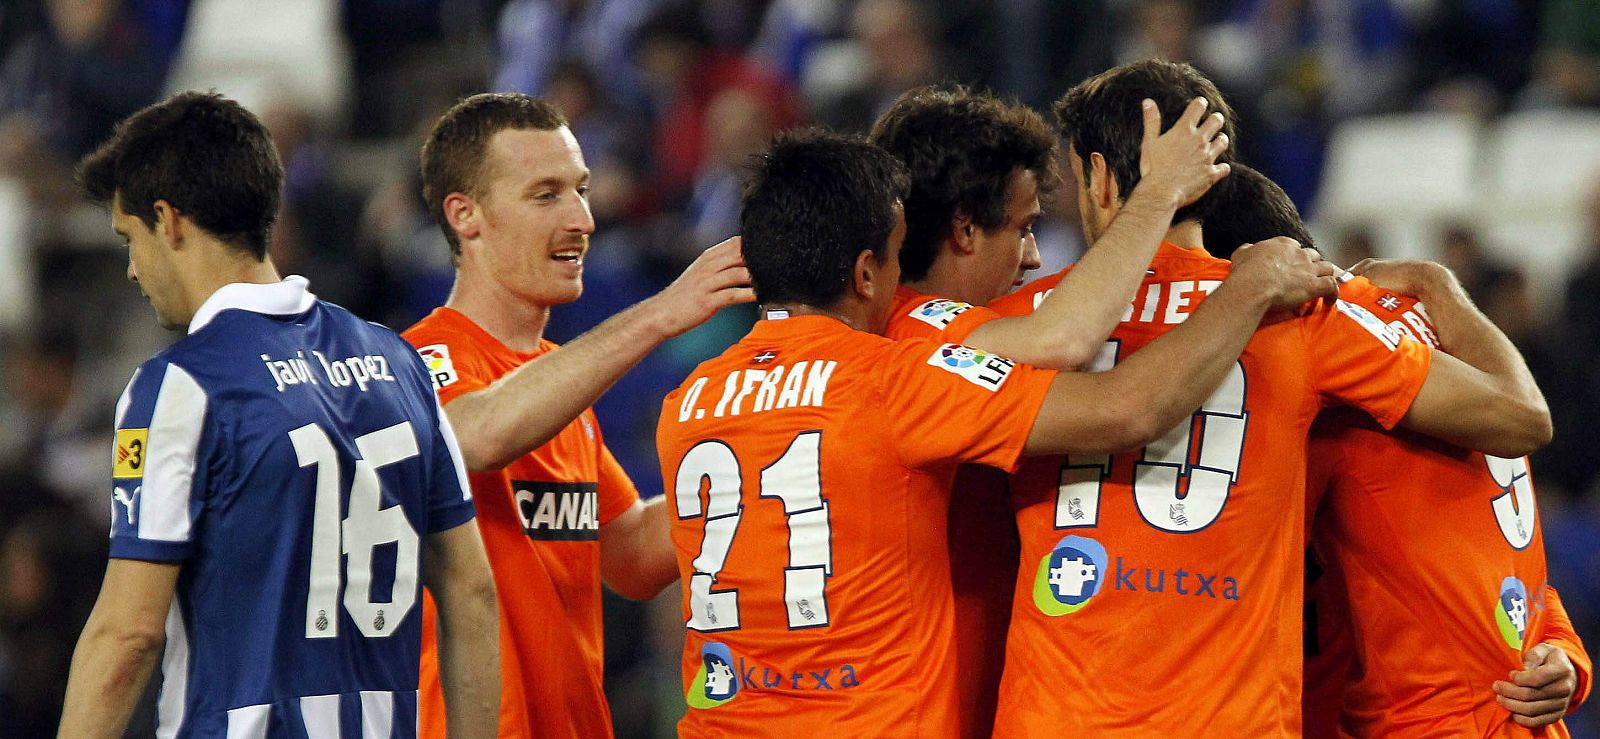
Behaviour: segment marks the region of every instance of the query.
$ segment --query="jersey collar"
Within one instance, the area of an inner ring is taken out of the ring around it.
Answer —
[[[316,296],[308,291],[308,279],[297,275],[292,275],[279,282],[267,284],[245,283],[230,283],[217,290],[201,305],[190,322],[188,333],[193,334],[203,328],[224,310],[237,309],[272,315],[295,315],[309,310],[316,300]]]

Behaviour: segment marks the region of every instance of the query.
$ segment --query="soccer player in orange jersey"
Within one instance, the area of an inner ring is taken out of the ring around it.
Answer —
[[[1503,368],[1502,346],[1481,339],[1460,361],[1396,333],[1359,307],[1339,299],[1306,308],[1299,316],[1260,327],[1225,381],[1198,410],[1141,451],[1026,461],[1012,480],[1022,554],[995,735],[1017,737],[1072,733],[1094,736],[1299,736],[1305,438],[1314,417],[1326,405],[1353,405],[1386,427],[1400,424],[1501,454],[1522,454],[1549,438],[1549,418],[1541,396],[1526,397],[1505,377],[1478,368]],[[1075,87],[1057,105],[1086,233],[1092,243],[1120,209],[1124,192],[1137,184],[1140,123],[1130,106],[1149,97],[1165,112],[1200,94],[1217,102],[1216,88],[1189,66],[1149,60],[1112,69]],[[1137,360],[1151,340],[1189,321],[1231,267],[1201,250],[1203,212],[1174,224],[1102,357],[1106,365]],[[1027,314],[1060,277],[1044,279],[990,305],[1003,314]],[[1447,317],[1464,332],[1493,332],[1468,305],[1451,305]],[[1162,382],[1190,382],[1179,369]]]
[[[624,596],[649,599],[677,577],[661,498],[645,504],[606,447],[590,405],[623,373],[665,339],[698,325],[723,306],[753,298],[734,242],[711,248],[668,288],[560,348],[541,337],[552,306],[574,301],[582,291],[582,263],[594,224],[587,203],[589,175],[577,143],[560,114],[546,102],[520,95],[484,93],[461,101],[439,120],[422,150],[423,194],[452,248],[457,280],[447,303],[403,334],[423,355],[460,442],[499,595],[502,666],[501,736],[513,737],[610,737],[610,714],[602,688],[601,580]],[[425,605],[420,736],[443,737],[446,730],[432,646],[432,610]]]
[[[956,736],[957,731],[951,632],[950,571],[943,528],[953,470],[961,461],[1011,468],[1024,453],[1103,452],[1135,446],[1157,429],[1184,417],[1223,375],[1269,304],[1284,306],[1331,291],[1331,269],[1285,241],[1251,248],[1236,279],[1216,289],[1214,308],[1197,314],[1188,329],[1215,339],[1188,352],[1167,341],[1114,373],[1057,375],[978,350],[934,340],[894,342],[882,336],[898,284],[906,177],[898,161],[872,145],[818,131],[783,135],[757,166],[743,199],[743,252],[766,317],[726,353],[701,365],[664,402],[657,440],[666,486],[677,516],[672,535],[684,584],[683,610],[688,632],[681,666],[689,709],[679,728],[683,736],[785,736],[822,728],[841,736]],[[1175,366],[1186,366],[1193,383],[1158,385],[1155,379]]]
[[[907,234],[900,256],[902,275],[885,335],[891,338],[931,338],[965,344],[1049,369],[1075,369],[1093,357],[1117,322],[1177,209],[1194,200],[1228,171],[1214,161],[1228,146],[1221,112],[1207,114],[1204,98],[1197,99],[1172,129],[1159,136],[1159,115],[1152,106],[1144,110],[1147,125],[1142,162],[1148,171],[1122,213],[1066,281],[1033,315],[999,318],[982,306],[1022,283],[1023,273],[1040,265],[1031,227],[1041,213],[1041,197],[1058,186],[1056,133],[1030,108],[957,87],[924,87],[905,92],[877,122],[868,138],[907,165],[911,188],[904,204]],[[1017,542],[1003,472],[976,464],[957,470],[947,527],[955,600],[955,643],[963,736],[986,737],[991,733],[1012,595],[1011,581],[993,575],[1016,570]]]
[[[1542,535],[1526,460],[1489,457],[1404,431],[1384,432],[1366,419],[1342,410],[1328,412],[1313,425],[1309,452],[1308,511],[1314,522],[1307,586],[1304,728],[1307,737],[1455,736],[1566,736],[1560,717],[1583,700],[1589,690],[1590,662],[1556,594],[1546,583]],[[1274,182],[1244,165],[1234,167],[1224,211],[1205,225],[1208,251],[1282,234],[1310,241],[1291,200]],[[1453,290],[1456,284],[1433,265],[1394,263],[1364,271],[1393,291],[1367,282],[1344,296],[1415,339],[1439,348],[1441,338],[1423,306],[1406,290]]]

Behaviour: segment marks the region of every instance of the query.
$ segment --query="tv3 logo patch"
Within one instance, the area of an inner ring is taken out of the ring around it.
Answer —
[[[597,482],[553,482],[512,480],[518,516],[525,532],[531,539],[545,541],[598,541],[599,535]]]
[[[118,429],[116,436],[116,444],[113,475],[113,479],[135,479],[142,478],[148,454],[148,428],[135,428],[133,429]]]

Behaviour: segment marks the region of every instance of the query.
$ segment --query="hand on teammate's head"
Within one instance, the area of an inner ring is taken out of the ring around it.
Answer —
[[[1578,686],[1576,669],[1564,651],[1556,645],[1541,642],[1523,654],[1524,669],[1511,671],[1509,681],[1496,681],[1492,686],[1499,704],[1511,712],[1513,721],[1522,726],[1534,728],[1553,724],[1565,715]]]
[[[723,308],[756,300],[749,272],[745,265],[741,251],[741,237],[735,236],[707,249],[671,284],[651,299],[660,303],[652,313],[659,320],[666,335],[676,336],[702,324]]]
[[[1154,101],[1147,99],[1142,102],[1144,133],[1141,147],[1139,188],[1151,188],[1171,198],[1176,208],[1193,203],[1230,172],[1230,165],[1216,161],[1228,148],[1229,138],[1224,131],[1225,119],[1221,112],[1205,113],[1209,105],[1204,97],[1198,97],[1191,101],[1178,121],[1163,134],[1160,129],[1161,114]]]

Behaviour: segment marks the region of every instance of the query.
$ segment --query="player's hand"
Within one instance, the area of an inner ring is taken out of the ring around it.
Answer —
[[[1266,300],[1270,310],[1294,310],[1313,299],[1337,297],[1338,287],[1335,277],[1337,269],[1314,250],[1302,248],[1298,241],[1287,237],[1279,237],[1242,246],[1233,255],[1233,267],[1227,281],[1238,284]]]
[[[1548,643],[1540,643],[1523,654],[1524,669],[1511,671],[1509,681],[1494,681],[1493,686],[1497,702],[1511,713],[1513,721],[1522,726],[1532,728],[1553,724],[1565,715],[1578,686],[1577,671],[1565,652],[1558,646]]]
[[[1365,277],[1375,285],[1384,289],[1425,300],[1430,295],[1437,296],[1442,291],[1459,290],[1460,286],[1452,272],[1440,264],[1423,260],[1404,260],[1366,259],[1349,268],[1351,273]]]
[[[707,249],[671,284],[649,300],[652,304],[650,313],[667,337],[676,336],[702,324],[723,307],[755,301],[754,289],[750,286],[750,275],[743,262],[740,237],[735,236]]]
[[[1142,102],[1144,133],[1141,146],[1140,167],[1141,180],[1135,189],[1150,188],[1172,199],[1176,207],[1182,207],[1195,201],[1229,173],[1231,167],[1226,163],[1217,164],[1216,160],[1229,146],[1228,135],[1221,133],[1225,122],[1222,113],[1205,114],[1208,104],[1204,98],[1198,97],[1191,101],[1178,121],[1165,133],[1161,133],[1161,115],[1155,103],[1147,99]]]

